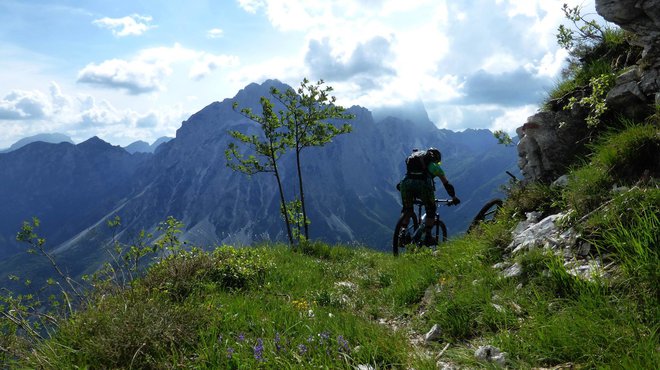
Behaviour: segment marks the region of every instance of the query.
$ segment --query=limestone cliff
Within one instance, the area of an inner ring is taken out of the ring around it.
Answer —
[[[637,120],[643,120],[653,109],[654,105],[660,104],[660,0],[596,0],[596,10],[604,18],[631,33],[630,43],[642,48],[641,55],[622,54],[612,58],[613,70],[618,71],[614,87],[607,93],[606,100],[609,117],[613,119],[621,115]],[[565,172],[588,142],[593,133],[586,125],[585,121],[588,111],[580,106],[569,110],[563,109],[570,96],[548,102],[548,109],[532,116],[516,131],[520,139],[518,146],[519,166],[526,181],[551,181]],[[589,88],[585,87],[571,94],[578,99],[589,94]]]

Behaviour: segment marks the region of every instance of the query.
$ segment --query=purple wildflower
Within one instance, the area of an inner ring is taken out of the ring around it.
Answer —
[[[274,341],[277,353],[278,351],[279,353],[282,349],[283,348],[281,344],[281,338],[279,333],[278,331],[275,335]]]
[[[339,345],[339,351],[345,353],[350,353],[350,348],[347,340],[341,335],[339,335],[337,339],[337,341]]]
[[[227,358],[231,359],[233,355],[234,351],[235,350],[231,347],[228,347],[227,350]]]
[[[238,342],[242,342],[245,341],[245,337],[244,332],[243,334],[242,332],[238,334],[237,340]]]
[[[304,355],[307,351],[307,347],[303,344],[299,344],[298,347],[298,351],[300,355]]]
[[[257,339],[257,344],[253,347],[254,357],[258,362],[264,361],[263,356],[263,340],[260,338]]]

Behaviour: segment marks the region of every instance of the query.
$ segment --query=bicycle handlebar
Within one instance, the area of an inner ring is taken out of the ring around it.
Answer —
[[[437,204],[439,203],[444,204],[448,206],[450,206],[454,205],[453,199],[435,199],[435,203]],[[413,204],[418,205],[423,205],[423,202],[419,199],[415,199],[413,202]]]

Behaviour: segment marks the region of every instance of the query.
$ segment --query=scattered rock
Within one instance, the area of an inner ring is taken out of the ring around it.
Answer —
[[[573,260],[567,261],[564,265],[568,273],[576,277],[586,280],[592,280],[596,277],[601,277],[605,275],[605,270],[602,265],[601,259],[595,258],[597,259],[579,261],[581,260]]]
[[[507,268],[512,265],[511,264],[511,263],[506,261],[501,262],[497,263],[491,267],[495,269],[502,270]]]
[[[479,347],[474,353],[476,360],[494,363],[502,367],[504,367],[506,363],[506,353],[500,351],[497,347],[489,345]]]
[[[556,222],[565,216],[565,213],[560,213],[558,214],[550,215],[537,223],[532,224],[521,232],[517,233],[518,227],[513,231],[513,240],[506,249],[511,250],[514,254],[519,252],[522,250],[530,250],[540,246],[547,248],[556,248],[561,242],[559,231]]]
[[[460,368],[450,363],[442,361],[438,361],[436,365],[438,370],[459,370]]]
[[[441,335],[441,330],[439,325],[435,324],[424,336],[424,341],[427,343],[435,341],[439,339]]]
[[[350,291],[355,291],[357,288],[355,284],[349,281],[339,281],[341,282],[336,282],[334,285],[339,288],[343,288]]]
[[[564,174],[552,182],[552,186],[555,187],[561,187],[563,188],[567,186],[569,181],[569,176],[565,174]]]
[[[505,270],[502,273],[504,277],[509,278],[518,277],[522,275],[522,265],[517,262],[515,263]]]
[[[584,257],[588,256],[590,253],[591,249],[591,245],[589,242],[583,241],[579,244],[579,245],[576,251],[577,256]]]
[[[493,303],[491,303],[491,306],[493,306],[497,312],[502,313],[506,312],[505,311],[505,308],[500,305]]]

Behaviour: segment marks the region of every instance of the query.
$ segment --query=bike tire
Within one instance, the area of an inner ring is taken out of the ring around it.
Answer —
[[[447,229],[445,224],[443,221],[436,219],[434,223],[433,230],[433,235],[439,246],[441,242],[442,243],[447,241]]]
[[[400,232],[402,228],[404,218],[403,214],[399,219],[394,230],[392,246],[393,248],[393,255],[398,257],[400,249],[405,249],[406,244],[406,240],[401,240],[400,235],[408,239],[408,243],[410,242],[412,235],[419,225],[418,219],[416,215],[412,213],[410,220],[406,229],[402,235]]]
[[[495,216],[503,204],[503,200],[497,198],[489,201],[482,207],[473,220],[468,229],[468,233],[469,232],[482,222],[487,222],[492,221]]]

